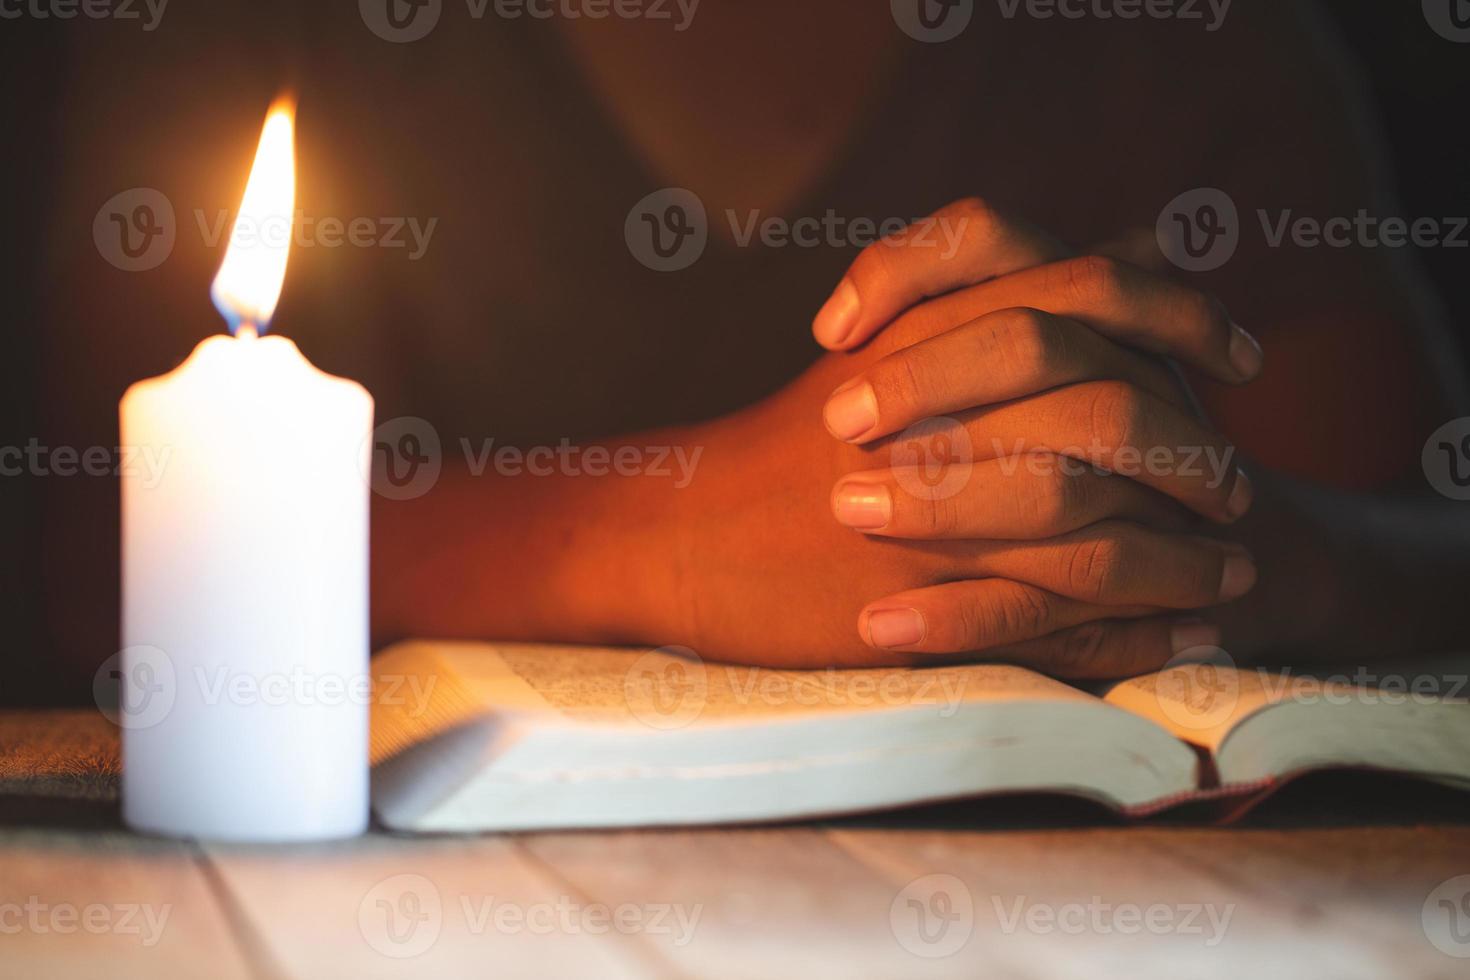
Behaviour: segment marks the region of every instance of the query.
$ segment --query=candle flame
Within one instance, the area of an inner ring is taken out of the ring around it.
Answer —
[[[233,333],[263,331],[273,315],[282,287],[294,225],[295,176],[294,171],[294,101],[282,96],[271,107],[264,124],[251,171],[232,229],[226,252],[211,289],[212,300]]]

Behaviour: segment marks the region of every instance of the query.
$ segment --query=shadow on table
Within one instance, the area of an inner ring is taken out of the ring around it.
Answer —
[[[1300,776],[1248,812],[1234,826],[1261,828],[1413,826],[1423,824],[1470,824],[1470,793],[1390,773],[1355,771],[1324,771]],[[831,820],[833,826],[1012,831],[1126,826],[1132,822],[1103,805],[1079,798],[1054,795],[1026,794],[982,799],[970,799]],[[1195,803],[1141,821],[1150,826],[1194,826],[1220,823],[1219,808]]]

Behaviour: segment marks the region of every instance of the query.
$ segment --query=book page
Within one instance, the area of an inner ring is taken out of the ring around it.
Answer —
[[[948,717],[965,702],[1005,700],[1093,700],[1091,696],[1020,667],[981,665],[903,668],[787,670],[705,662],[690,652],[671,648],[644,650],[518,645],[497,645],[455,651],[452,665],[465,676],[485,676],[484,660],[497,661],[548,705],[570,718],[601,723],[634,721],[658,726],[695,722],[763,721],[782,716],[872,710],[915,709]],[[483,688],[485,698],[502,704],[503,683]]]
[[[1276,705],[1364,705],[1463,704],[1469,689],[1470,657],[1457,655],[1373,666],[1317,667],[1309,671],[1264,668],[1242,669],[1210,663],[1180,665],[1118,683],[1103,696],[1106,702],[1157,722],[1181,739],[1216,751],[1238,726],[1261,711]]]
[[[1158,673],[1139,676],[1114,685],[1103,697],[1106,702],[1152,721],[1183,740],[1216,751],[1237,724],[1279,698],[1290,679],[1278,686],[1270,681],[1272,675],[1209,663],[1176,665]]]
[[[964,665],[909,669],[903,668],[784,670],[704,662],[692,654],[658,650],[522,644],[483,644],[416,641],[398,646],[375,658],[374,759],[485,714],[549,716],[575,723],[634,726],[657,730],[700,724],[764,723],[771,720],[837,712],[908,710],[949,718],[965,703],[993,701],[1098,701],[1093,696],[1023,668],[1000,665]]]

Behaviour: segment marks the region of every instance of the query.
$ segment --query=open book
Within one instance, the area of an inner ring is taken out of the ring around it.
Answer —
[[[489,645],[414,641],[396,646],[375,658],[372,731],[373,807],[386,827],[437,832],[752,822],[849,813],[973,795],[1040,791],[1081,795],[1137,817],[1192,800],[1259,794],[1298,772],[1327,767],[1367,767],[1397,771],[1470,788],[1470,709],[1450,678],[1412,691],[1195,663],[1122,682],[1097,696],[1016,666],[974,665],[908,669],[790,671],[709,663],[672,652],[510,644]]]

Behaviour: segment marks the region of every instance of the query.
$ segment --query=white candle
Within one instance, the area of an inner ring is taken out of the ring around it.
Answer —
[[[123,624],[122,693],[124,819],[137,830],[210,839],[280,841],[348,837],[365,829],[368,809],[368,483],[373,400],[360,385],[319,372],[287,338],[255,335],[271,317],[283,278],[293,199],[290,109],[272,110],[215,289],[215,301],[238,328],[237,337],[211,336],[171,373],[133,385],[120,403],[122,444],[150,448],[165,460],[160,479],[125,474],[122,483]],[[284,239],[262,233],[281,218],[287,221]]]

